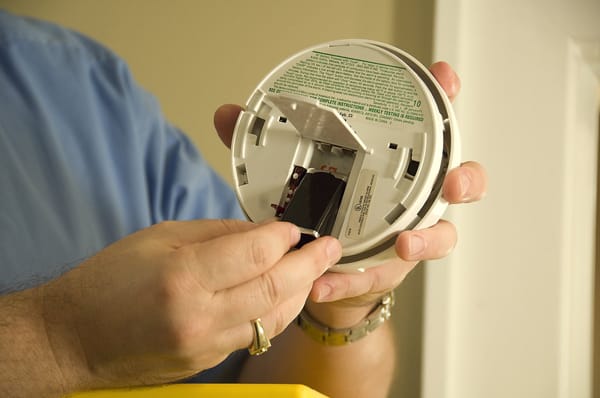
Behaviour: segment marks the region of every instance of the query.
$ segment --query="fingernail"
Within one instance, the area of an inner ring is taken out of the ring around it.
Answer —
[[[410,236],[409,245],[409,252],[412,258],[413,257],[420,255],[425,250],[426,246],[426,242],[424,238],[420,235],[414,235]]]
[[[290,235],[291,245],[294,245],[299,242],[301,234],[299,228],[296,226],[294,224],[290,230]]]
[[[329,260],[332,265],[336,263],[339,259],[341,255],[341,246],[338,240],[336,239],[328,239],[326,249],[326,254]]]
[[[330,295],[332,291],[331,285],[323,284],[319,290],[317,300],[315,301],[320,302],[321,302],[327,299]]]
[[[468,200],[469,199],[468,194],[471,183],[471,178],[469,174],[464,173],[460,175],[459,179],[460,189],[461,198],[464,200]]]

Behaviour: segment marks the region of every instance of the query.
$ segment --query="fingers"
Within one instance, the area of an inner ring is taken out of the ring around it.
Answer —
[[[328,273],[324,275],[315,282],[311,291],[310,299],[317,303],[332,302],[346,299],[346,304],[353,305],[373,304],[384,292],[397,287],[418,262],[408,262],[398,259],[394,259],[376,267],[370,268],[360,273]]]
[[[372,303],[386,291],[393,289],[399,285],[420,260],[443,258],[456,246],[457,234],[453,224],[441,219],[437,224],[429,228],[421,230],[405,231],[398,236],[395,247],[398,258],[387,262],[379,266],[367,269],[365,272],[352,274],[330,273],[323,275],[314,284],[309,297],[316,302],[332,302],[342,300],[351,305],[362,305]]]
[[[487,188],[487,176],[485,170],[479,163],[473,162],[465,162],[459,167],[449,172],[444,182],[443,193],[444,198],[451,203],[466,203],[479,200],[485,195]],[[457,96],[461,85],[459,77],[447,62],[436,62],[430,66],[430,70],[445,91],[451,101]]]
[[[214,292],[241,284],[259,276],[275,265],[279,259],[293,247],[300,239],[300,233],[297,227],[290,223],[280,222],[274,222],[254,227],[248,231],[234,233],[222,236],[206,241],[186,246],[177,251],[178,261],[186,265],[191,276],[208,292]]]
[[[268,271],[242,284],[218,292],[215,297],[218,303],[222,303],[223,317],[232,325],[245,322],[258,317],[262,317],[284,302],[297,295],[303,293],[305,300],[314,281],[324,273],[327,269],[338,261],[341,255],[341,246],[338,240],[331,237],[323,237],[303,246],[301,249],[290,252],[283,257]]]
[[[266,335],[271,338],[279,334],[289,325],[302,309],[312,286],[313,281],[323,274],[329,267],[337,262],[341,255],[341,247],[338,241],[330,237],[323,237],[304,246],[300,249],[289,253],[285,256],[269,271],[259,277],[237,286],[217,292],[214,298],[215,302],[215,308],[219,308],[219,318],[224,320],[218,328],[225,331],[219,334],[219,343],[226,352],[247,347],[252,343],[254,330],[251,321],[257,318],[261,319]]]
[[[266,336],[270,339],[282,333],[285,329],[296,317],[304,306],[309,289],[308,288],[284,302],[269,312],[260,317],[264,330]],[[240,323],[230,328],[219,334],[217,344],[223,347],[221,350],[228,353],[238,349],[243,349],[248,347],[253,343],[254,329],[249,319]]]
[[[226,104],[220,106],[216,111],[213,119],[216,130],[223,143],[230,148],[234,129],[238,116],[242,109],[242,106],[231,104]]]
[[[432,227],[420,230],[403,231],[397,238],[395,247],[397,255],[402,259],[408,261],[416,261],[441,258],[449,254],[451,250],[455,247],[457,239],[457,234],[455,226],[451,223],[445,220],[441,220]]]
[[[460,166],[450,171],[446,176],[443,187],[443,196],[449,203],[466,203],[479,200],[484,197],[487,190],[487,175],[485,169],[479,163],[470,161],[464,163]]]
[[[430,66],[430,70],[436,79],[440,84],[444,90],[451,101],[457,96],[460,90],[461,84],[460,80],[458,76],[447,62],[436,62]]]
[[[341,257],[341,246],[337,238],[323,237],[305,245],[301,249],[288,252],[298,241],[300,237],[299,229],[291,223],[273,222],[244,231],[185,246],[174,252],[173,264],[179,264],[186,272],[178,272],[178,281],[169,285],[176,287],[177,291],[186,290],[194,293],[185,300],[194,310],[189,309],[181,316],[190,320],[191,324],[184,336],[194,336],[192,340],[203,339],[210,335],[211,352],[217,355],[248,346],[252,340],[252,319],[262,318],[267,336],[271,337],[282,332],[300,311],[310,291],[313,282]],[[195,279],[190,290],[181,280],[189,282],[191,278]],[[204,314],[200,319],[196,314]],[[205,340],[198,345],[207,344]]]
[[[393,260],[379,266],[368,269],[363,273],[357,274],[341,274],[329,273],[315,281],[309,298],[316,302],[331,302],[343,300],[345,304],[354,305],[359,305],[371,303],[384,292],[397,287],[419,261],[444,257],[456,246],[457,234],[454,224],[441,219],[437,224],[429,228],[421,230],[404,231],[398,236],[395,247],[399,259]],[[445,179],[443,190],[444,197],[451,203],[463,203],[479,200],[484,196],[487,188],[487,177],[484,168],[476,162],[466,162],[459,167],[451,171]]]
[[[198,347],[206,347],[199,350],[212,358],[249,345],[252,340],[252,320],[260,317],[263,321],[267,335],[271,337],[282,332],[300,311],[310,291],[313,282],[341,257],[341,244],[333,237],[324,237],[316,240],[298,250],[288,251],[299,241],[300,233],[294,224],[283,222],[272,222],[250,228],[225,235],[183,246],[172,251],[163,268],[170,278],[160,298],[166,298],[165,307],[172,312],[168,317],[176,326],[175,340],[184,342],[178,345],[184,348],[185,353],[192,352]],[[165,225],[171,229],[176,226]]]

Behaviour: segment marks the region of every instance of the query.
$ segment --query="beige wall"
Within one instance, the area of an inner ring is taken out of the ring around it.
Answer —
[[[377,2],[377,7],[367,1],[303,1],[299,2],[261,1],[130,0],[126,1],[59,0],[47,1],[10,1],[2,0],[0,4],[7,4],[9,9],[53,20],[86,33],[106,44],[127,60],[139,82],[158,97],[168,118],[183,129],[198,144],[206,158],[226,179],[230,180],[229,160],[228,153],[213,132],[212,115],[218,105],[228,102],[243,103],[261,78],[272,68],[289,55],[307,46],[328,40],[347,37],[366,37],[389,42],[393,37],[393,2],[389,0]]]
[[[168,118],[192,137],[207,159],[226,180],[230,181],[229,154],[213,131],[212,115],[217,106],[225,102],[243,103],[262,77],[283,59],[308,46],[333,39],[360,37],[392,43],[409,51],[425,62],[429,62],[431,48],[433,1],[356,0],[250,1],[138,0],[117,1],[68,0],[34,1],[0,0],[0,5],[16,12],[52,20],[85,33],[104,43],[126,59],[138,81],[158,98]],[[419,395],[421,329],[422,273],[416,272],[399,292],[395,320],[401,345],[396,389],[393,394],[414,397]]]

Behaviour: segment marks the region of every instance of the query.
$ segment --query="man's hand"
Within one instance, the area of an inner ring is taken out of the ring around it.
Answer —
[[[340,259],[341,249],[338,241],[332,238],[321,239],[304,246],[301,250],[289,251],[299,240],[300,232],[290,223],[276,222],[258,226],[248,222],[217,220],[202,221],[165,222],[135,233],[111,245],[78,267],[46,285],[36,288],[35,292],[58,374],[50,378],[54,383],[62,379],[62,393],[85,389],[159,383],[177,380],[218,364],[232,352],[249,346],[254,338],[250,320],[261,317],[268,337],[272,337],[282,332],[302,308],[315,280]],[[17,386],[17,391],[39,396],[31,386]],[[0,352],[11,348],[0,344]],[[8,294],[0,303],[11,299]],[[40,391],[51,390],[42,385]]]

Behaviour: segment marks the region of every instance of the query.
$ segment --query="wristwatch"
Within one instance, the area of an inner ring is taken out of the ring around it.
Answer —
[[[332,328],[323,324],[312,317],[306,309],[303,309],[296,320],[296,324],[309,336],[314,340],[323,344],[333,346],[339,346],[346,345],[361,339],[369,334],[376,329],[391,317],[391,309],[394,303],[394,292],[390,291],[382,296],[378,305],[367,317],[354,326],[347,328]]]

